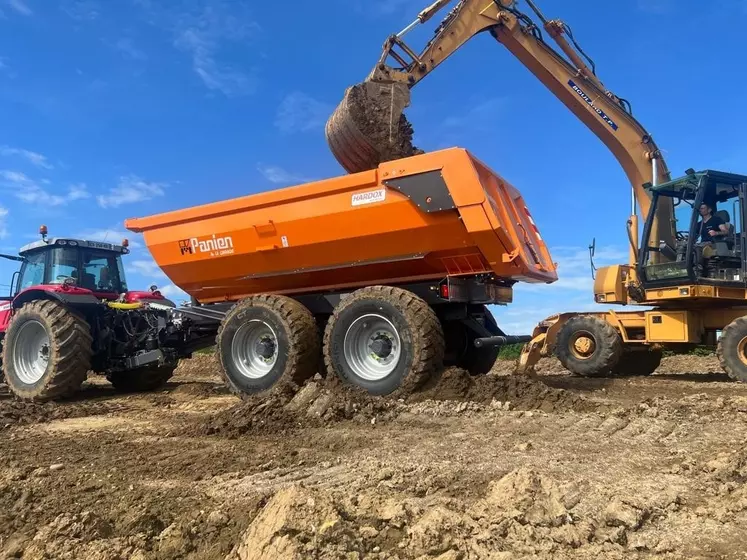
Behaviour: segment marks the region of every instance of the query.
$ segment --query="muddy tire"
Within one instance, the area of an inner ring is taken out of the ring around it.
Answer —
[[[660,364],[662,359],[662,350],[625,350],[622,354],[620,360],[613,370],[613,374],[619,376],[647,376],[653,374]]]
[[[216,340],[218,357],[225,382],[232,392],[242,396],[267,391],[282,382],[299,385],[316,373],[318,368],[320,349],[319,331],[314,317],[306,307],[289,297],[274,295],[258,295],[239,302],[227,315],[220,326]]]
[[[373,395],[405,395],[422,386],[436,372],[442,370],[444,353],[444,338],[441,324],[432,308],[420,298],[408,291],[399,288],[380,286],[374,286],[358,290],[341,301],[327,323],[323,349],[328,375],[335,375],[345,383],[362,389]]]
[[[172,365],[159,367],[153,366],[147,366],[134,370],[109,373],[107,378],[116,390],[126,393],[147,392],[158,390],[163,387],[173,375],[177,365]]]
[[[731,379],[745,383],[747,383],[747,317],[742,317],[733,321],[723,329],[717,348],[717,356],[722,367]]]
[[[70,396],[78,390],[87,377],[92,355],[92,339],[89,326],[85,319],[74,311],[55,301],[37,300],[25,304],[13,317],[4,339],[2,361],[5,380],[12,392],[19,398],[41,402]]]
[[[623,351],[623,344],[622,339],[618,332],[605,320],[589,316],[577,316],[569,319],[560,329],[558,333],[555,348],[555,354],[565,368],[575,374],[585,376],[602,376],[611,374],[614,369],[618,364]]]
[[[474,340],[479,337],[475,332],[468,328],[460,321],[448,321],[443,323],[447,358],[445,362],[446,367],[455,366],[465,369],[471,374],[477,376],[489,373],[494,366],[500,352],[500,347],[490,347],[478,348],[474,347]],[[486,326],[489,331],[497,335],[502,334],[491,313],[486,310],[485,314]]]

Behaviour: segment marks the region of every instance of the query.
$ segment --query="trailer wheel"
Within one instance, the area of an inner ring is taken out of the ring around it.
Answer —
[[[460,320],[444,321],[443,326],[446,343],[446,354],[448,358],[445,363],[446,367],[455,366],[465,369],[474,376],[488,374],[494,366],[500,352],[500,347],[490,347],[478,348],[474,346],[474,340],[479,336]],[[486,310],[485,314],[486,326],[489,331],[497,335],[503,334],[497,325],[491,313]]]
[[[613,370],[613,374],[620,376],[647,376],[653,374],[660,364],[662,359],[662,350],[655,350],[646,349],[644,350],[624,350],[618,363]]]
[[[336,375],[344,382],[361,388],[373,395],[406,394],[418,388],[443,366],[444,338],[441,325],[435,313],[425,301],[408,291],[393,287],[375,286],[360,289],[341,301],[330,318],[325,331],[324,346],[325,363],[329,374]]]
[[[742,317],[733,321],[723,329],[722,334],[717,347],[717,355],[720,363],[725,372],[734,380],[747,383],[747,317]]]
[[[559,329],[555,349],[555,354],[566,369],[578,375],[589,376],[601,376],[609,374],[617,366],[623,351],[623,342],[618,332],[605,320],[588,316],[576,316],[571,318]]]
[[[113,372],[107,375],[108,381],[119,391],[127,393],[154,391],[164,386],[173,375],[177,364],[166,366],[147,366],[133,370]]]
[[[92,339],[87,321],[70,309],[55,301],[47,300],[37,300],[26,304],[13,316],[4,340],[2,361],[6,383],[14,394],[22,399],[45,401],[69,396],[76,392],[87,377],[92,355]]]
[[[217,351],[223,375],[230,389],[238,395],[258,393],[270,389],[282,380],[299,384],[315,374],[318,368],[320,347],[319,331],[314,316],[302,304],[286,296],[270,295],[258,295],[239,302],[224,318],[217,335]]]

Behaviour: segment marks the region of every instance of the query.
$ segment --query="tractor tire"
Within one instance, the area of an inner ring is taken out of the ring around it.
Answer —
[[[218,356],[224,380],[231,391],[240,396],[245,396],[260,393],[271,389],[281,382],[299,385],[318,372],[320,340],[318,327],[314,317],[308,309],[292,298],[276,295],[257,295],[244,300],[235,305],[223,320],[216,338]]]
[[[604,376],[610,374],[619,363],[623,350],[623,344],[622,339],[617,330],[604,320],[589,316],[576,316],[570,318],[560,329],[558,333],[555,348],[555,354],[565,368],[575,374],[583,376]]]
[[[92,352],[92,339],[89,326],[85,319],[59,302],[48,300],[37,300],[24,304],[13,317],[4,338],[2,359],[5,382],[18,398],[40,402],[69,397],[77,391],[85,380],[90,367]]]
[[[661,350],[624,350],[618,363],[613,370],[613,374],[617,376],[647,376],[653,374],[660,364],[663,355]]]
[[[500,347],[490,347],[478,348],[474,346],[474,340],[479,337],[461,321],[444,321],[443,327],[446,344],[446,352],[448,359],[444,362],[446,367],[455,366],[466,370],[473,376],[485,375],[491,371],[500,353]],[[492,315],[486,310],[485,314],[487,330],[497,335],[502,333],[498,327]]]
[[[373,395],[390,395],[403,396],[419,388],[443,367],[444,351],[444,337],[441,324],[432,308],[423,300],[410,292],[399,288],[382,286],[374,286],[357,290],[341,301],[328,321],[325,333],[323,350],[328,374],[337,376],[343,383],[357,387]]]
[[[722,334],[717,346],[717,356],[722,367],[731,379],[741,382],[747,383],[747,317],[742,317],[733,321],[722,330]]]
[[[107,375],[107,379],[114,387],[117,390],[124,393],[134,393],[154,391],[163,387],[173,375],[177,365],[170,365],[166,366],[146,366],[134,370],[113,372]]]

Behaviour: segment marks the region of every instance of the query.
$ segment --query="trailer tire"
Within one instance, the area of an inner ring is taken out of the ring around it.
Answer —
[[[613,370],[613,374],[619,376],[647,376],[653,374],[660,364],[662,359],[663,354],[661,350],[655,350],[647,349],[645,350],[624,350],[618,363]]]
[[[590,316],[576,316],[570,318],[560,329],[558,333],[555,348],[555,354],[565,368],[575,374],[585,376],[602,376],[610,374],[618,364],[623,351],[623,343],[620,334],[605,320]]]
[[[419,388],[443,367],[444,349],[444,338],[441,324],[432,308],[423,300],[410,292],[399,288],[383,286],[374,286],[357,290],[341,301],[327,323],[323,349],[328,375],[335,375],[345,383],[362,389],[373,395],[405,395]]]
[[[732,322],[724,328],[717,346],[717,356],[722,367],[731,379],[741,382],[747,383],[747,317],[740,317]]]
[[[177,364],[166,366],[147,366],[133,370],[113,372],[107,375],[107,379],[113,386],[117,390],[126,393],[148,392],[157,390],[163,387],[173,375]]]
[[[447,353],[450,359],[445,363],[446,367],[453,366],[465,369],[474,376],[484,375],[490,372],[494,366],[500,352],[500,346],[491,346],[480,348],[474,347],[474,340],[480,337],[460,320],[444,321],[443,326],[446,343]],[[486,328],[494,335],[504,335],[498,327],[491,313],[486,310],[485,315]]]
[[[14,314],[4,338],[2,359],[5,381],[16,396],[22,399],[41,402],[70,396],[77,391],[85,380],[90,367],[92,352],[92,338],[87,321],[76,312],[60,303],[52,300],[35,300],[25,304]]]
[[[274,295],[257,295],[237,303],[226,316],[220,325],[216,340],[221,372],[230,390],[241,396],[259,393],[272,389],[281,381],[298,385],[314,375],[318,370],[320,347],[319,331],[314,317],[309,310],[297,301],[286,296]]]

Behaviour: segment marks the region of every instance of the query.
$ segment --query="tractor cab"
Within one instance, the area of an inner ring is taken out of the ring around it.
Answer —
[[[18,257],[13,258],[22,263],[19,271],[15,273],[12,283],[12,296],[29,289],[42,286],[51,287],[74,287],[89,290],[99,297],[105,299],[116,299],[120,294],[128,292],[121,255],[129,253],[126,239],[121,246],[104,242],[65,238],[47,238],[46,228],[41,227],[42,239],[22,247]]]
[[[644,229],[639,258],[639,277],[645,288],[667,287],[680,284],[696,284],[742,287],[747,286],[745,259],[745,197],[747,193],[747,176],[708,170],[697,172],[688,169],[685,176],[656,186],[647,186],[652,198],[652,204]],[[671,246],[663,241],[650,239],[653,222],[657,206],[665,198],[671,199],[674,209],[675,246]]]

